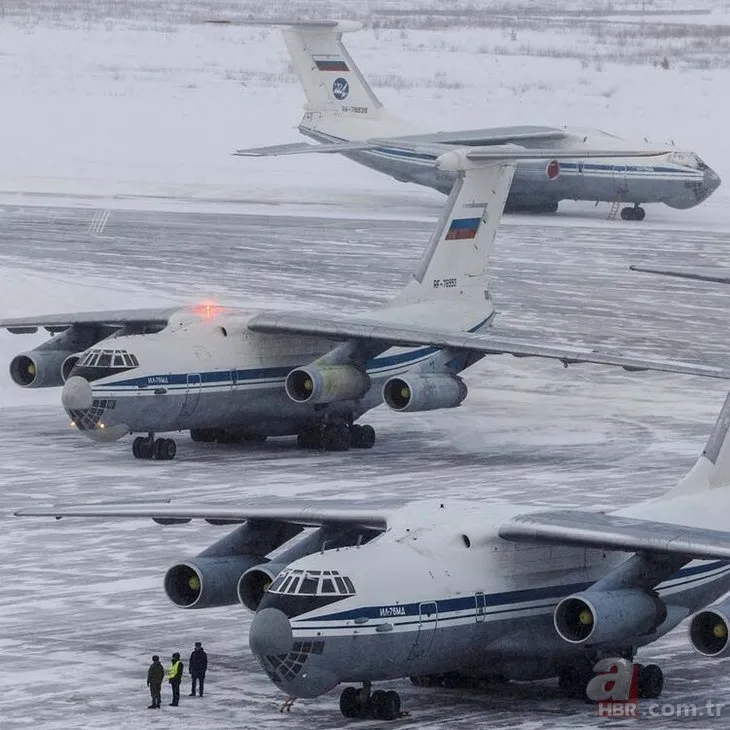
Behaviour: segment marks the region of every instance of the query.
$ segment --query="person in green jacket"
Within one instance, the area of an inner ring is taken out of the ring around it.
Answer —
[[[172,663],[170,668],[168,671],[168,678],[172,691],[172,701],[169,706],[178,706],[180,694],[180,686],[183,676],[184,665],[180,660],[180,653],[174,652],[171,659]]]
[[[164,677],[164,668],[160,662],[158,654],[152,657],[152,663],[148,669],[147,678],[147,685],[150,691],[152,703],[147,709],[159,709],[161,705],[161,688]]]

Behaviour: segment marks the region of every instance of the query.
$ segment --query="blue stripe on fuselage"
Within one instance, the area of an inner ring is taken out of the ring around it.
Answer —
[[[353,620],[360,617],[371,619],[392,618],[399,618],[403,616],[420,616],[420,606],[426,603],[436,603],[439,615],[476,608],[475,593],[467,595],[456,598],[437,599],[405,604],[392,603],[384,605],[360,607],[330,614],[296,619],[303,622],[320,622]],[[595,582],[576,583],[510,591],[484,595],[485,608],[496,607],[520,603],[524,604],[542,600],[553,600],[588,589]],[[665,589],[674,588],[679,585],[688,585],[702,579],[708,573],[730,565],[730,561],[714,561],[707,564],[681,569],[672,578],[665,582],[679,581],[670,585],[661,584]],[[393,616],[380,615],[382,610],[397,608],[399,613]],[[501,611],[494,611],[489,613],[508,612],[533,608],[530,606],[523,606]]]
[[[120,388],[147,388],[177,386],[188,386],[188,375],[200,375],[202,387],[209,385],[217,386],[230,384],[249,383],[256,381],[279,381],[285,378],[291,370],[300,365],[238,370],[223,370],[194,373],[177,373],[152,375],[116,381],[107,381],[92,385],[93,391],[105,391]],[[441,351],[439,347],[421,347],[414,350],[389,356],[378,356],[366,362],[365,368],[368,373],[377,375],[379,370],[408,365],[429,357]],[[494,316],[494,312],[474,326],[467,330],[468,333],[475,333],[486,325]],[[198,383],[191,383],[192,387],[197,387]]]

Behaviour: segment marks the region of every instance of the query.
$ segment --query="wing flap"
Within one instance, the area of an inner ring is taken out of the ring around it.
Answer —
[[[563,510],[527,513],[513,518],[499,529],[499,536],[509,541],[546,543],[625,552],[646,552],[656,554],[679,555],[695,559],[730,559],[730,532],[619,516],[610,514]]]
[[[539,357],[561,361],[566,365],[576,363],[589,363],[619,367],[632,371],[645,370],[730,379],[730,370],[678,361],[637,358],[598,352],[588,347],[580,347],[545,345],[495,336],[429,329],[361,318],[327,318],[315,315],[310,316],[293,313],[265,312],[252,318],[248,323],[248,329],[256,332],[321,337],[337,340],[360,339],[392,346],[428,346],[441,349],[448,348],[496,355],[507,354],[519,357]]]
[[[102,518],[148,518],[165,525],[199,519],[205,520],[213,524],[233,524],[250,520],[282,522],[308,527],[319,527],[326,524],[343,524],[356,525],[368,529],[383,531],[387,526],[387,512],[341,508],[325,508],[296,506],[292,507],[264,507],[240,508],[233,506],[197,505],[177,506],[164,503],[158,505],[127,503],[115,505],[105,503],[44,507],[31,507],[18,510],[14,514],[19,517],[54,517],[58,519],[67,517]]]

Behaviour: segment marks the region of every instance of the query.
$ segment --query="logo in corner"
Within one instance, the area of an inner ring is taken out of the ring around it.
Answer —
[[[349,92],[349,85],[346,79],[341,77],[334,80],[332,88],[333,94],[337,100],[344,100],[348,96]]]

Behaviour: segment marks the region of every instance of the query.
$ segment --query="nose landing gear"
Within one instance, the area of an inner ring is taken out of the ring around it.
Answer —
[[[170,460],[174,458],[176,454],[176,443],[173,439],[165,438],[155,439],[152,432],[146,437],[139,436],[134,439],[132,446],[132,452],[135,459],[143,459]]]
[[[343,715],[348,718],[369,718],[383,720],[394,720],[407,714],[401,711],[400,702],[400,697],[396,691],[377,690],[370,695],[370,683],[365,683],[361,690],[351,686],[344,689],[340,697],[340,709]]]

